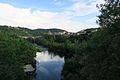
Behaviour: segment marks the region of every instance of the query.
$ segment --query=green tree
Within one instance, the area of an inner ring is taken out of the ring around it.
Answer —
[[[116,32],[120,31],[120,0],[105,0],[105,4],[101,4],[100,6],[97,6],[99,9],[101,13],[98,17],[99,19],[97,22],[98,24],[104,28],[106,28],[111,32]]]

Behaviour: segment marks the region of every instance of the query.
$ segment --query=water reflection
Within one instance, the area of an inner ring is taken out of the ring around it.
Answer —
[[[36,80],[60,80],[61,76],[61,72],[63,68],[64,62],[64,58],[59,56],[60,55],[54,55],[54,53],[50,53],[50,52],[46,50],[46,51],[41,52],[37,52],[36,55],[36,62],[37,60],[36,67]]]

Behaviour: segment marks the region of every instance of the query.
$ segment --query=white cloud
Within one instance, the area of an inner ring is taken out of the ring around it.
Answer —
[[[54,4],[54,5],[59,6],[63,6],[65,4],[59,1],[55,1]]]
[[[104,3],[104,0],[87,0],[89,1],[83,0],[72,0],[73,4],[73,5],[69,7],[68,6],[66,10],[68,10],[72,15],[77,16],[84,16],[94,13],[98,12],[98,9],[96,8],[96,4],[99,4]]]
[[[39,62],[47,62],[56,61],[60,61],[64,62],[64,57],[62,58],[58,56],[53,56],[51,55],[50,57],[50,54],[49,55],[48,51],[44,51],[46,52],[37,52],[36,54],[36,58],[35,59]],[[51,56],[53,57],[51,59]]]
[[[85,15],[95,12],[96,10],[93,4],[96,4],[94,3],[90,4],[92,5],[87,5],[84,3],[81,4],[80,2],[76,2],[70,7],[66,11],[59,13],[57,12],[43,11],[38,10],[34,11],[33,12],[31,8],[18,8],[14,7],[11,5],[3,3],[0,3],[0,24],[3,25],[20,26],[21,26],[33,29],[38,28],[57,28],[64,29],[69,31],[74,32],[87,28],[90,26],[97,26],[95,25],[84,23],[74,21],[70,18],[74,17],[74,15],[82,16]]]
[[[97,11],[95,7],[90,5],[83,4],[79,3],[76,3],[69,8],[72,13],[76,16],[83,16],[93,13]]]

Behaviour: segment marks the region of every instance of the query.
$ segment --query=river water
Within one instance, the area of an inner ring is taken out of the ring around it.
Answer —
[[[59,55],[55,55],[53,52],[50,52],[46,49],[43,50],[45,51],[39,52],[36,53],[36,59],[35,57],[36,61],[36,75],[35,80],[60,80],[61,78],[61,74],[64,64],[64,57],[60,57]]]

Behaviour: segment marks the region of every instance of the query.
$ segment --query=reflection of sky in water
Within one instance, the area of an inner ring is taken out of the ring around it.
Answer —
[[[37,62],[36,65],[36,72],[37,76],[36,74],[36,80],[60,80],[61,74],[62,69],[64,64],[64,58],[59,57],[61,56],[55,55],[52,53],[47,52],[49,51],[45,51],[43,52],[37,52],[36,54],[36,58],[35,58]]]

